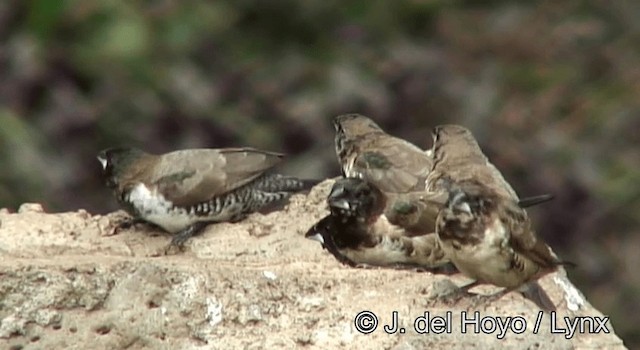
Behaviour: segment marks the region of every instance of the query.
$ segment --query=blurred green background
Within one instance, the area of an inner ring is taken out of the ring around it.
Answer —
[[[531,210],[540,233],[563,258],[579,264],[568,273],[592,303],[608,316],[629,347],[640,348],[640,273],[633,269],[640,267],[640,1],[458,1],[452,0],[368,1],[202,1],[4,0],[0,4],[0,207],[17,208],[22,201],[43,202],[49,211],[85,209],[98,214],[116,209],[116,203],[101,182],[96,154],[103,147],[131,144],[155,152],[197,147],[251,146],[291,154],[285,172],[308,177],[325,177],[338,175],[330,119],[337,114],[356,111],[372,117],[391,134],[403,137],[424,148],[431,146],[430,127],[442,123],[460,123],[473,130],[485,151],[520,194],[554,193],[555,201]]]

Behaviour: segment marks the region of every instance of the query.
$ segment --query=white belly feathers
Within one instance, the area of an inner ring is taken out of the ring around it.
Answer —
[[[210,219],[206,217],[198,217],[194,215],[190,215],[185,209],[179,208],[173,208],[173,204],[169,201],[161,194],[156,190],[150,191],[144,184],[139,183],[132,189],[128,195],[128,201],[135,207],[142,219],[153,223],[172,233],[175,233],[198,221],[204,221]]]
[[[476,279],[489,282],[501,286],[505,284],[511,284],[511,281],[514,277],[510,271],[510,248],[501,246],[509,241],[507,231],[499,218],[496,218],[492,224],[486,228],[484,238],[480,244],[476,246],[464,246],[459,250],[454,249],[450,244],[442,244],[443,249],[459,269],[468,276]]]

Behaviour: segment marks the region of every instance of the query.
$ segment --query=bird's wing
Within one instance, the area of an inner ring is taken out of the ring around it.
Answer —
[[[390,195],[387,206],[384,213],[390,223],[402,227],[405,231],[405,235],[412,237],[430,234],[435,232],[435,225],[437,217],[440,211],[444,206],[448,198],[448,192],[431,192],[422,191],[418,192],[411,192],[394,195]]]
[[[424,181],[432,166],[432,159],[426,152],[411,144],[403,140],[389,137],[379,139],[375,148],[368,149],[364,146],[362,152],[355,158],[354,167],[360,174],[362,178],[374,184],[384,192],[397,193],[402,193],[411,190],[419,190],[424,189]]]
[[[445,272],[450,269],[452,273],[457,270],[451,263],[449,258],[445,254],[440,245],[436,234],[433,233],[410,238],[406,237],[403,239],[411,241],[412,247],[412,259],[415,265],[437,272]],[[436,267],[441,267],[445,269],[441,271]],[[445,265],[450,265],[446,267]]]
[[[282,154],[263,151],[250,148],[230,148],[226,149],[202,149],[172,152],[162,156],[154,169],[153,174],[159,174],[153,181],[164,196],[178,206],[190,205],[206,201],[215,196],[226,193],[249,183],[280,162],[283,156]]]
[[[528,218],[524,209],[520,208],[516,201],[509,201],[513,202],[506,206],[507,216],[512,216],[515,220],[509,220],[511,236],[511,245],[516,253],[530,259],[542,268],[551,268],[561,263],[551,252],[549,248],[543,240],[539,239],[531,226],[531,222]]]

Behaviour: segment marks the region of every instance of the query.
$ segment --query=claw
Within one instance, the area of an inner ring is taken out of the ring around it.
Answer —
[[[437,299],[441,301],[446,305],[453,306],[459,303],[462,299],[467,298],[472,298],[478,295],[477,294],[471,293],[460,288],[453,291],[451,293],[440,296]]]
[[[114,235],[119,233],[124,230],[127,230],[139,224],[145,223],[145,221],[141,219],[137,218],[126,218],[116,223],[113,232]]]
[[[380,267],[379,266],[375,266],[364,263],[358,263],[353,267],[360,269],[366,269],[371,270],[380,269]]]
[[[183,244],[174,244],[173,241],[171,243],[167,245],[163,251],[163,255],[167,256],[168,255],[173,255],[172,252],[172,250],[176,249],[177,250],[176,254],[177,253],[183,252],[185,247],[184,246]]]
[[[457,304],[461,300],[464,298],[472,298],[477,296],[477,294],[468,291],[481,283],[477,281],[472,282],[460,287],[455,287],[452,282],[451,284],[453,288],[448,290],[448,293],[439,295],[436,299],[442,301],[446,305],[452,306]]]
[[[185,243],[192,237],[202,233],[203,229],[211,223],[202,221],[201,222],[197,222],[179,232],[174,236],[169,244],[165,249],[164,254],[168,255],[170,251],[173,247],[177,247],[178,251],[183,251]]]
[[[116,223],[113,232],[114,235],[119,233],[124,230],[128,230],[139,225],[143,225],[151,227],[155,229],[162,230],[158,226],[152,223],[146,221],[140,218],[134,217],[133,218],[129,217],[122,220]]]

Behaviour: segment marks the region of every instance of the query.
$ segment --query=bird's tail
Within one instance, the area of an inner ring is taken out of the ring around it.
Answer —
[[[518,203],[521,208],[525,208],[533,206],[544,203],[550,201],[554,198],[554,196],[550,194],[544,194],[542,195],[541,195],[526,197],[521,198]]]
[[[522,295],[533,302],[541,309],[545,311],[551,312],[557,310],[555,305],[548,295],[539,284],[537,281],[533,281],[526,284],[519,290]]]

